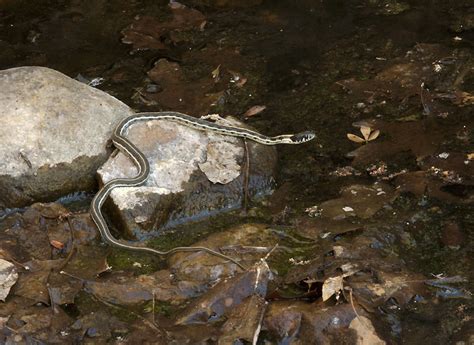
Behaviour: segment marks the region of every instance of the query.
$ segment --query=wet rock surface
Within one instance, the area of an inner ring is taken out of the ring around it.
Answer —
[[[107,94],[76,81],[56,71],[41,67],[23,67],[0,71],[0,104],[2,109],[0,135],[0,208],[24,206],[38,200],[51,200],[78,190],[91,190],[95,185],[94,174],[98,167],[107,157],[106,143],[115,124],[122,118],[130,114],[130,110],[126,105]]]

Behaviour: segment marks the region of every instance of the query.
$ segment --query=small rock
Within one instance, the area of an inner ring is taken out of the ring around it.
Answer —
[[[96,337],[98,336],[98,332],[97,328],[93,327],[89,327],[91,328],[88,328],[86,333],[88,337]]]

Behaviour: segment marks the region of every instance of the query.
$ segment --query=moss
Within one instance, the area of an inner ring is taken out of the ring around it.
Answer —
[[[143,308],[143,312],[148,313],[155,312],[155,315],[159,315],[168,318],[170,318],[177,312],[179,308],[165,301],[156,301],[154,307],[153,306],[153,302],[151,301],[147,303],[146,303],[144,307]]]

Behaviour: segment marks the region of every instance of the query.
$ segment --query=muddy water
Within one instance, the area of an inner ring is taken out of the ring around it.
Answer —
[[[287,263],[289,255],[298,260],[314,259],[314,252],[329,253],[334,245],[347,246],[367,240],[372,248],[381,248],[387,258],[396,255],[402,270],[430,278],[434,275],[461,276],[468,281],[447,290],[434,287],[420,299],[415,299],[422,292],[415,289],[405,303],[398,300],[371,305],[371,313],[380,319],[375,325],[381,338],[390,343],[417,343],[429,336],[437,344],[472,338],[472,304],[468,291],[474,288],[472,262],[474,215],[473,203],[472,112],[474,88],[473,57],[474,25],[468,2],[371,0],[361,1],[246,1],[190,1],[185,3],[195,12],[173,12],[166,1],[35,1],[0,1],[0,69],[33,64],[47,66],[82,80],[105,79],[97,87],[115,96],[138,111],[177,110],[196,115],[211,113],[230,114],[243,119],[245,112],[253,106],[264,105],[266,110],[245,120],[261,132],[271,135],[315,129],[318,139],[306,145],[279,148],[279,167],[276,193],[268,199],[251,205],[245,218],[233,214],[232,224],[253,221],[269,224],[281,234],[282,244],[300,251],[276,255],[270,265],[282,275],[291,270]],[[279,288],[289,295],[300,296],[305,287],[298,283],[311,274],[303,270],[301,278],[294,271]],[[167,241],[181,245],[191,244],[210,230],[201,230],[193,237],[175,232]],[[182,71],[181,80],[168,79],[164,70],[156,67],[161,58]],[[200,223],[198,228],[218,231],[230,227],[228,219]],[[381,134],[369,141],[360,131],[361,125]],[[89,297],[82,294],[76,303],[82,305],[82,313],[90,309]],[[116,265],[123,264],[123,252],[108,259]],[[360,136],[363,143],[357,143],[346,138],[348,133]],[[124,315],[115,312],[119,320],[125,320]],[[219,65],[218,77],[211,77]],[[386,198],[377,200],[382,191]]]

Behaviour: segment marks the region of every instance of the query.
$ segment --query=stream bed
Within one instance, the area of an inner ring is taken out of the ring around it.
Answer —
[[[474,340],[474,264],[474,147],[473,143],[474,67],[474,8],[469,1],[334,0],[330,1],[197,0],[191,1],[36,1],[0,0],[0,69],[24,66],[46,66],[109,93],[137,111],[177,111],[196,116],[210,114],[233,115],[266,136],[314,130],[318,138],[303,145],[278,146],[277,174],[273,195],[246,201],[241,209],[171,229],[147,244],[161,250],[190,245],[209,246],[240,260],[248,269],[244,272],[231,263],[199,253],[178,253],[165,258],[119,250],[101,243],[100,236],[88,213],[89,202],[97,190],[83,191],[50,203],[36,203],[22,209],[0,210],[0,258],[12,266],[2,266],[2,274],[15,271],[17,278],[0,303],[0,342],[11,344],[139,344],[423,344],[472,344]]]

